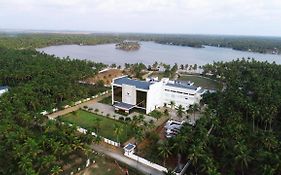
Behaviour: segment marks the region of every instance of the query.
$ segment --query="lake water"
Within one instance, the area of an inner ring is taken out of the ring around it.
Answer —
[[[124,65],[124,63],[134,63],[141,62],[145,64],[151,64],[155,62],[155,61],[170,64],[178,63],[179,64],[194,64],[203,65],[207,63],[211,63],[214,61],[229,61],[238,58],[248,58],[248,57],[257,59],[256,60],[272,62],[274,61],[278,64],[281,64],[281,55],[263,54],[249,52],[243,51],[238,51],[231,49],[227,48],[223,48],[211,47],[207,46],[204,48],[195,48],[180,46],[165,45],[152,42],[141,42],[141,48],[136,51],[126,51],[115,49],[115,44],[106,44],[90,46],[68,45],[52,46],[36,50],[43,51],[48,54],[54,55],[60,57],[65,57],[69,56],[70,58],[85,59],[108,64],[116,63],[118,65]]]

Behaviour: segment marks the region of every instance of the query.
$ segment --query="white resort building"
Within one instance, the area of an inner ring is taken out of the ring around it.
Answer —
[[[183,105],[181,106],[187,110],[191,104],[199,103],[205,90],[200,87],[193,86],[193,83],[189,82],[179,81],[173,81],[166,78],[161,79],[159,82],[157,78],[149,78],[145,81],[136,80],[132,79],[127,76],[124,76],[113,79],[112,84],[112,104],[118,112],[120,110],[129,113],[131,109],[137,108],[145,110],[147,114],[159,107],[168,106],[173,102],[175,106]]]

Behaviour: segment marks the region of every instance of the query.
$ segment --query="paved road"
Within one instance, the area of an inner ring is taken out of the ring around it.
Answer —
[[[75,106],[64,109],[48,115],[48,118],[53,119],[58,118],[56,117],[61,116],[77,110],[80,108],[84,108],[82,107],[88,105],[95,103],[99,101],[105,97],[109,96],[111,95],[111,91],[110,93],[108,93],[92,100],[79,104]]]
[[[116,160],[126,164],[136,169],[145,174],[150,175],[164,175],[164,173],[159,171],[155,169],[142,164],[125,156],[119,151],[114,150],[105,148],[104,146],[98,145],[94,144],[96,145],[92,145],[92,148],[96,151],[104,154]]]

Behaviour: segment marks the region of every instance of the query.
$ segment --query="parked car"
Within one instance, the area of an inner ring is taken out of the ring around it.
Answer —
[[[165,134],[166,138],[170,138],[176,136],[179,132],[182,126],[185,122],[186,121],[178,122],[180,121],[171,120],[167,121],[164,127],[166,130],[165,129],[166,136]]]
[[[166,130],[169,129],[179,129],[183,126],[181,125],[170,125],[170,126],[166,128]]]
[[[171,127],[172,126],[181,125],[184,123],[182,122],[181,122],[173,120],[169,120],[165,123],[167,124],[163,127],[165,128],[166,128],[166,129]]]
[[[178,134],[180,130],[178,129],[167,129],[166,132],[166,134],[172,134],[170,133]]]

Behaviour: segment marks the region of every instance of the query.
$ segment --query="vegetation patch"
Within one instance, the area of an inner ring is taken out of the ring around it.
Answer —
[[[188,81],[194,82],[195,87],[196,86],[200,86],[206,89],[215,90],[223,89],[222,88],[222,84],[214,80],[200,76],[196,75],[183,75],[178,78],[179,80]]]
[[[101,103],[109,105],[112,105],[112,98],[113,97],[110,96],[106,97],[99,101]]]
[[[157,119],[161,118],[162,114],[163,116],[162,112],[161,112],[157,110],[153,110],[153,111],[149,113],[149,115]]]
[[[133,130],[131,126],[125,123],[115,120],[102,116],[82,110],[79,110],[68,114],[61,117],[60,118],[61,121],[69,123],[74,124],[83,128],[88,129],[94,131],[99,135],[106,138],[111,139],[111,140],[123,143],[133,136]]]

